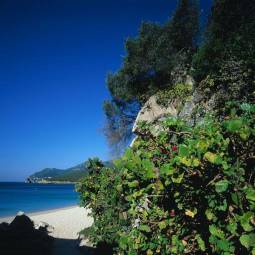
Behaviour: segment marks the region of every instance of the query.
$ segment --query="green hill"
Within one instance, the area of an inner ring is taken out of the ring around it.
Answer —
[[[87,162],[85,162],[72,167],[65,169],[50,168],[46,168],[33,174],[27,178],[28,183],[29,182],[36,183],[41,183],[62,182],[77,182],[88,174],[88,170],[86,166]],[[112,164],[108,161],[102,163],[107,166],[109,166]]]
[[[88,170],[86,167],[86,162],[83,163],[70,168],[64,169],[50,168],[46,168],[33,174],[27,178],[28,183],[29,182],[37,183],[54,182],[77,182],[87,174]]]

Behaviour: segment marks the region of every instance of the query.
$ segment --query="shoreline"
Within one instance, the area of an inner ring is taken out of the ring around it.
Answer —
[[[61,211],[65,211],[66,210],[75,208],[79,207],[79,208],[81,207],[77,204],[78,205],[72,205],[64,207],[60,207],[52,209],[47,209],[38,211],[28,212],[24,212],[25,216],[26,215],[31,218],[32,217],[33,217],[45,214],[54,213]],[[18,211],[17,212],[17,213],[13,215],[5,216],[1,217],[0,215],[0,224],[4,222],[10,223],[9,222],[11,221],[17,216],[18,212],[23,212],[22,210]]]
[[[35,225],[39,225],[42,223],[48,224],[51,230],[48,234],[54,238],[56,242],[56,244],[61,246],[58,241],[69,240],[74,240],[77,245],[79,234],[79,232],[86,228],[91,226],[93,223],[93,218],[89,215],[90,209],[82,207],[76,206],[67,207],[60,209],[51,210],[38,212],[34,213],[30,213],[26,214],[34,223]],[[5,222],[9,223],[13,220],[13,216],[8,218],[1,218],[1,223]]]

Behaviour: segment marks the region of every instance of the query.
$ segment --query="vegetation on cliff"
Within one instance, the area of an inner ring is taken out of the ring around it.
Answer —
[[[203,254],[214,255],[255,254],[255,146],[255,73],[254,69],[255,35],[254,30],[255,18],[255,5],[254,1],[214,0],[204,41],[197,47],[195,38],[197,34],[196,1],[180,0],[173,18],[163,27],[152,24],[144,24],[138,38],[131,40],[122,69],[108,79],[108,84],[114,100],[105,104],[108,121],[121,139],[126,122],[121,123],[129,113],[136,114],[132,110],[156,92],[160,102],[168,105],[168,100],[178,96],[183,100],[199,94],[200,100],[191,116],[203,112],[198,122],[195,117],[192,124],[184,119],[170,117],[158,123],[156,133],[155,126],[140,122],[136,141],[114,164],[110,169],[97,160],[91,160],[89,173],[78,186],[81,197],[82,205],[91,207],[91,213],[95,221],[91,228],[84,230],[88,238],[96,245],[107,244],[118,254],[138,255],[167,254]],[[191,89],[179,80],[191,73],[196,78],[196,85]],[[184,28],[183,24],[191,26],[191,40],[185,39],[189,46],[182,44]],[[167,52],[157,54],[157,50],[163,50],[158,45],[168,45]],[[129,116],[128,128],[132,126],[132,116]],[[204,111],[204,105],[209,106],[209,111]],[[181,36],[173,32],[175,28],[179,31]],[[179,39],[178,47],[172,41]],[[144,62],[140,61],[144,55]],[[152,62],[149,57],[154,57]]]
[[[255,105],[243,104],[238,108],[232,105],[226,107],[231,111],[222,121],[215,116],[208,116],[204,122],[192,128],[184,122],[177,119],[167,119],[162,126],[162,130],[158,136],[153,135],[148,125],[142,124],[141,133],[133,148],[127,150],[123,157],[116,161],[113,168],[105,168],[97,161],[93,163],[90,174],[83,180],[79,188],[83,205],[90,207],[95,221],[92,227],[85,231],[89,238],[95,245],[106,243],[114,248],[117,254],[221,254],[241,254],[246,255],[255,253],[255,178],[254,171],[255,157],[254,153],[255,131]]]
[[[191,59],[197,48],[197,40],[199,27],[198,4],[196,0],[180,0],[173,17],[163,25],[149,22],[143,23],[140,28],[137,38],[127,38],[125,45],[126,55],[123,60],[123,65],[116,73],[108,75],[107,81],[108,87],[112,97],[112,101],[106,101],[104,105],[107,121],[105,129],[105,133],[111,147],[117,152],[121,152],[121,148],[125,147],[129,141],[133,124],[141,105],[152,95],[162,89],[171,87],[180,71],[185,73],[190,67]]]
[[[205,33],[202,40],[198,40],[199,20],[198,2],[194,0],[180,0],[172,18],[162,26],[156,23],[143,23],[136,38],[129,38],[126,42],[126,55],[123,60],[122,67],[114,74],[109,74],[107,82],[113,100],[104,102],[104,108],[107,119],[105,133],[111,147],[117,151],[123,152],[119,149],[125,147],[130,140],[132,125],[140,108],[151,95],[173,89],[176,83],[184,83],[186,74],[190,74],[195,78],[197,91],[199,90],[206,100],[216,93],[216,101],[215,108],[222,108],[221,102],[236,100],[255,101],[253,92],[255,76],[254,70],[255,46],[255,5],[253,1],[247,0],[242,1],[224,0],[214,0]]]

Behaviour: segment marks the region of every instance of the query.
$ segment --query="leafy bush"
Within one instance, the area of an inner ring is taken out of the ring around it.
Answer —
[[[173,86],[175,87],[169,89],[161,90],[156,94],[157,99],[157,103],[158,103],[166,107],[170,104],[168,103],[174,100],[176,101],[177,100],[183,103],[187,100],[190,95],[191,97],[192,89],[192,85],[188,84],[180,83],[177,84]]]
[[[214,75],[209,75],[198,84],[197,85],[197,90],[203,95],[203,99],[206,101],[210,99],[214,95],[217,102],[215,102],[215,108],[219,110],[224,106],[226,102],[231,100],[240,101],[254,102],[255,96],[255,86],[254,88],[255,73],[252,69],[248,68],[245,62],[234,58],[230,58],[227,62],[222,62],[218,74]]]
[[[163,123],[161,132],[156,138],[151,131],[151,127],[143,123],[141,127],[142,131],[133,148],[127,150],[124,156],[115,162],[114,168],[107,168],[94,164],[93,169],[88,176],[84,179],[79,188],[83,204],[91,208],[95,223],[87,232],[89,239],[96,245],[102,242],[110,244],[118,254],[144,254],[148,255],[157,254],[214,254],[221,255],[240,254],[244,255],[255,254],[255,179],[254,171],[255,161],[255,105],[243,104],[238,109],[230,108],[229,113],[224,119],[219,120],[213,115],[207,116],[203,122],[193,127],[178,119],[168,119]]]

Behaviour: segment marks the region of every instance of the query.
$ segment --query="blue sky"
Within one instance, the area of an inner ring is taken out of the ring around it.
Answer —
[[[82,162],[89,157],[98,156],[104,160],[109,159],[109,152],[105,138],[100,130],[104,123],[104,115],[102,109],[102,102],[109,97],[105,82],[106,74],[110,71],[116,71],[121,64],[122,57],[125,53],[123,47],[125,38],[136,35],[141,21],[148,21],[165,22],[173,11],[176,5],[176,0],[29,0],[0,0],[0,181],[21,181],[34,172],[46,167],[66,168]],[[207,8],[210,1],[202,1],[203,7]]]

